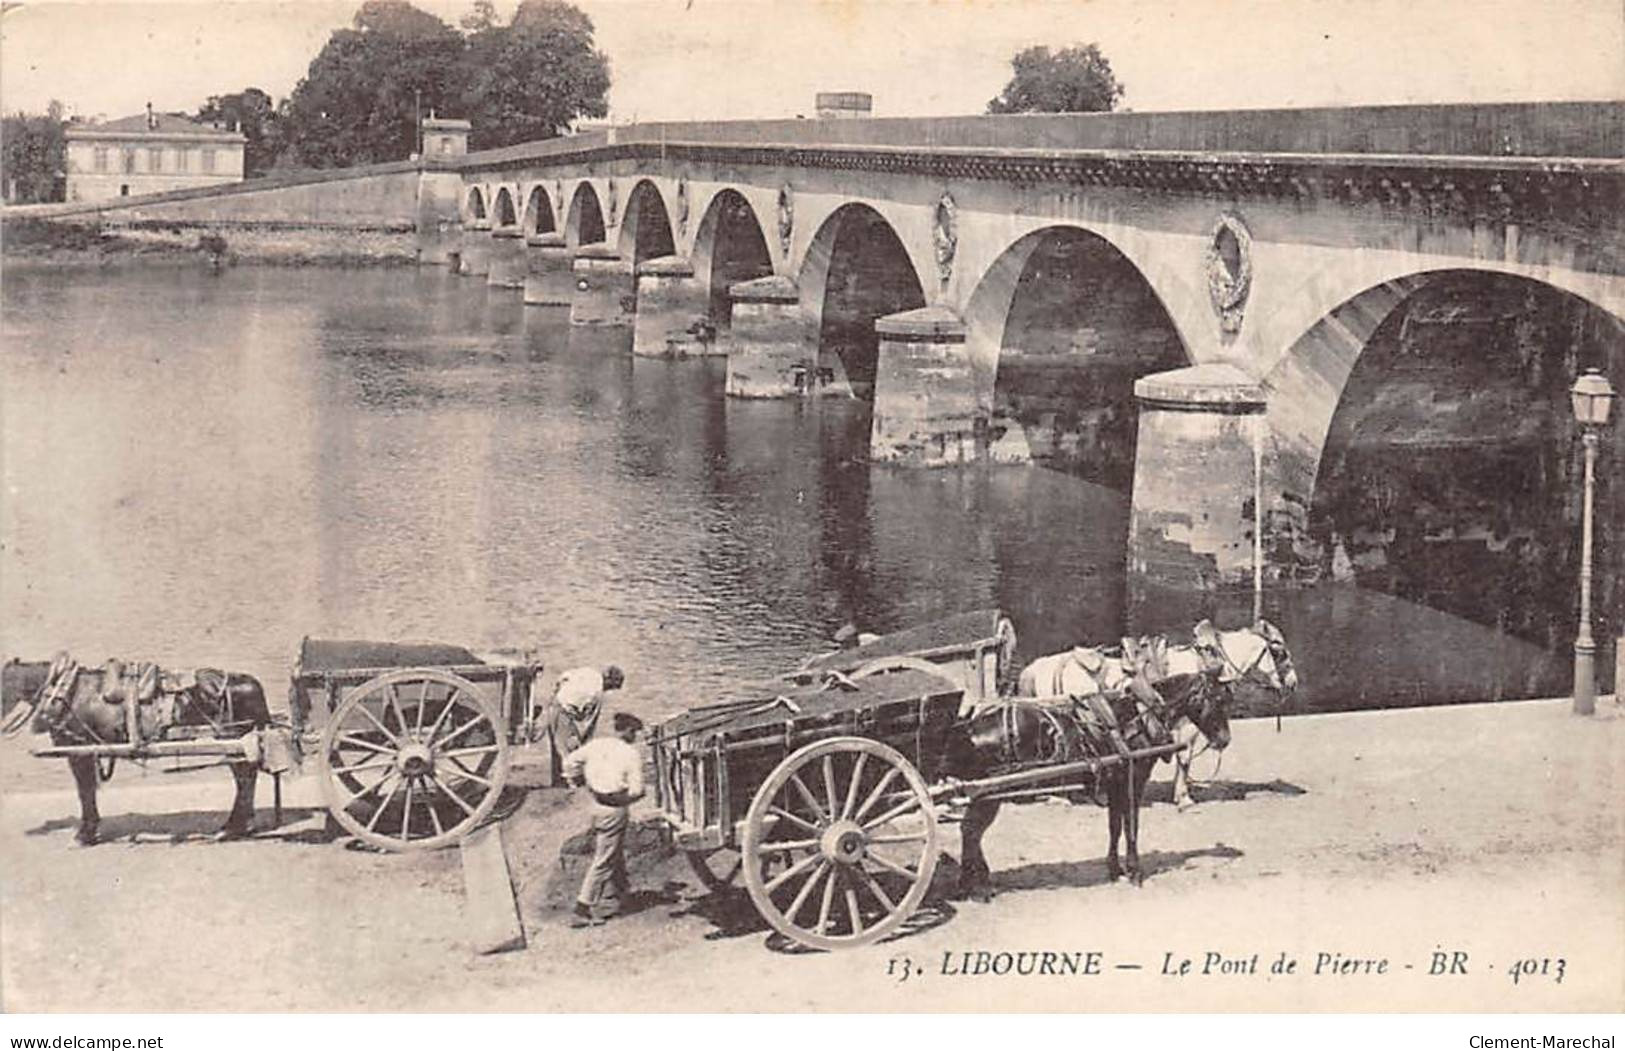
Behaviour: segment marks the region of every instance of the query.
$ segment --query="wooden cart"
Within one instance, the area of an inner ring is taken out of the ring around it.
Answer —
[[[434,644],[304,639],[291,677],[289,703],[294,729],[306,754],[317,755],[326,803],[334,819],[348,831],[372,845],[389,850],[427,849],[456,842],[486,819],[496,805],[508,774],[510,744],[524,739],[532,686],[542,667],[537,662],[487,663],[465,648]]]
[[[1030,796],[1037,785],[1072,790],[1116,764],[1152,760],[1178,749],[1173,745],[1011,771],[969,781],[953,777],[959,732],[977,704],[998,702],[987,688],[1008,676],[1014,633],[994,610],[880,639],[861,650],[868,659],[854,667],[850,650],[803,664],[782,689],[766,689],[750,700],[689,710],[651,731],[658,806],[702,879],[715,889],[741,877],[755,907],[772,929],[809,948],[832,949],[871,943],[896,931],[915,913],[929,890],[939,851],[939,821],[955,818],[971,800]],[[948,635],[967,626],[979,632],[955,644]]]

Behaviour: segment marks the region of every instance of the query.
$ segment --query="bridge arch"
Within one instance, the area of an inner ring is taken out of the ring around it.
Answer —
[[[1146,274],[1108,238],[1077,225],[1057,224],[1031,231],[1006,247],[985,271],[970,295],[966,310],[967,348],[978,383],[978,402],[989,419],[993,458],[1045,462],[1125,492],[1132,483],[1139,410],[1132,387],[1139,377],[1188,365],[1192,358],[1176,323]]]
[[[656,184],[650,179],[641,179],[635,185],[626,200],[617,242],[617,251],[621,258],[634,266],[647,260],[673,255],[676,251],[672,225],[664,198]]]
[[[734,284],[769,276],[774,272],[772,255],[768,245],[768,235],[756,211],[745,196],[735,189],[723,188],[711,197],[696,228],[691,257],[695,277],[707,290],[709,318],[719,331],[730,328],[732,301],[728,289]]]
[[[1566,390],[1577,374],[1588,366],[1605,369],[1617,389],[1625,388],[1625,318],[1549,283],[1488,268],[1466,267],[1413,272],[1365,289],[1334,308],[1298,338],[1264,380],[1277,465],[1264,533],[1278,572],[1298,579],[1352,583],[1491,628],[1546,653],[1519,662],[1521,679],[1500,684],[1505,696],[1528,696],[1566,689],[1566,647],[1572,639],[1578,566],[1580,448]],[[1625,517],[1625,428],[1606,432],[1599,468],[1595,602],[1599,640],[1617,639],[1625,587],[1620,569]]]
[[[473,186],[468,189],[465,199],[465,212],[468,219],[477,221],[488,219],[488,214],[485,196],[481,186]]]
[[[552,201],[544,185],[539,183],[532,187],[526,199],[523,217],[526,234],[532,236],[556,232],[556,222]]]
[[[496,192],[492,209],[493,215],[493,225],[497,227],[510,227],[518,225],[519,220],[513,194],[509,187],[501,185]]]
[[[576,187],[572,194],[566,220],[565,233],[567,246],[573,251],[584,245],[602,243],[606,238],[606,229],[603,212],[596,189],[590,181],[584,179]]]
[[[827,216],[809,241],[797,282],[803,311],[816,322],[818,333],[818,368],[830,371],[826,379],[838,386],[844,381],[855,396],[871,397],[875,378],[879,341],[874,322],[886,315],[925,306],[925,285],[912,257],[890,221],[872,206],[855,202],[842,205]]]

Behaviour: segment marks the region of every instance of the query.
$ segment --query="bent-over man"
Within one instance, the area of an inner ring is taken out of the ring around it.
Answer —
[[[644,723],[631,713],[617,712],[613,717],[614,736],[595,738],[569,754],[564,769],[570,784],[585,784],[594,798],[594,855],[579,892],[572,927],[598,926],[619,912],[628,887],[624,850],[630,804],[645,796],[641,753],[635,745]]]
[[[548,744],[548,761],[553,785],[566,784],[562,760],[594,737],[607,692],[620,689],[624,682],[623,672],[618,666],[610,665],[603,668],[583,667],[569,669],[560,675],[551,698],[535,719]]]

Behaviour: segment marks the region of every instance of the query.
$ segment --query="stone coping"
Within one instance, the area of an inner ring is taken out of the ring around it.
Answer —
[[[598,242],[577,247],[574,254],[576,259],[581,260],[608,261],[620,261],[620,256],[615,247],[605,242]]]
[[[1142,402],[1174,408],[1207,406],[1234,411],[1260,411],[1267,402],[1263,388],[1254,378],[1234,364],[1215,362],[1145,376],[1135,381],[1134,392]]]
[[[875,323],[876,332],[883,337],[891,336],[908,338],[937,337],[956,341],[964,339],[966,328],[965,323],[956,312],[945,306],[935,305],[880,317]]]
[[[465,229],[479,231],[488,231],[492,230],[492,225],[489,219],[475,219],[465,224]]]
[[[496,238],[509,238],[518,239],[524,236],[523,230],[517,225],[511,226],[500,226],[492,228],[492,236]]]
[[[566,248],[567,244],[564,233],[557,231],[529,235],[526,239],[527,246],[545,248]]]
[[[694,267],[687,257],[672,255],[649,259],[637,265],[638,275],[677,277],[693,277]]]
[[[731,285],[729,289],[730,297],[736,302],[759,303],[799,303],[799,290],[793,279],[780,275],[773,275]]]

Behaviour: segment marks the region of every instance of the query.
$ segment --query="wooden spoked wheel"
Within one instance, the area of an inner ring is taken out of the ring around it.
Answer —
[[[902,754],[884,744],[864,738],[840,737],[810,744],[787,757],[758,789],[748,810],[741,845],[743,877],[750,897],[763,918],[779,933],[806,946],[828,950],[869,944],[894,932],[915,912],[928,891],[938,854],[938,833],[932,801],[923,778]]]
[[[487,817],[496,804],[507,774],[506,740],[498,711],[477,686],[461,677],[435,669],[412,669],[383,674],[351,690],[330,717],[321,742],[323,786],[329,810],[340,825],[367,843],[391,851],[433,848],[457,842]]]

